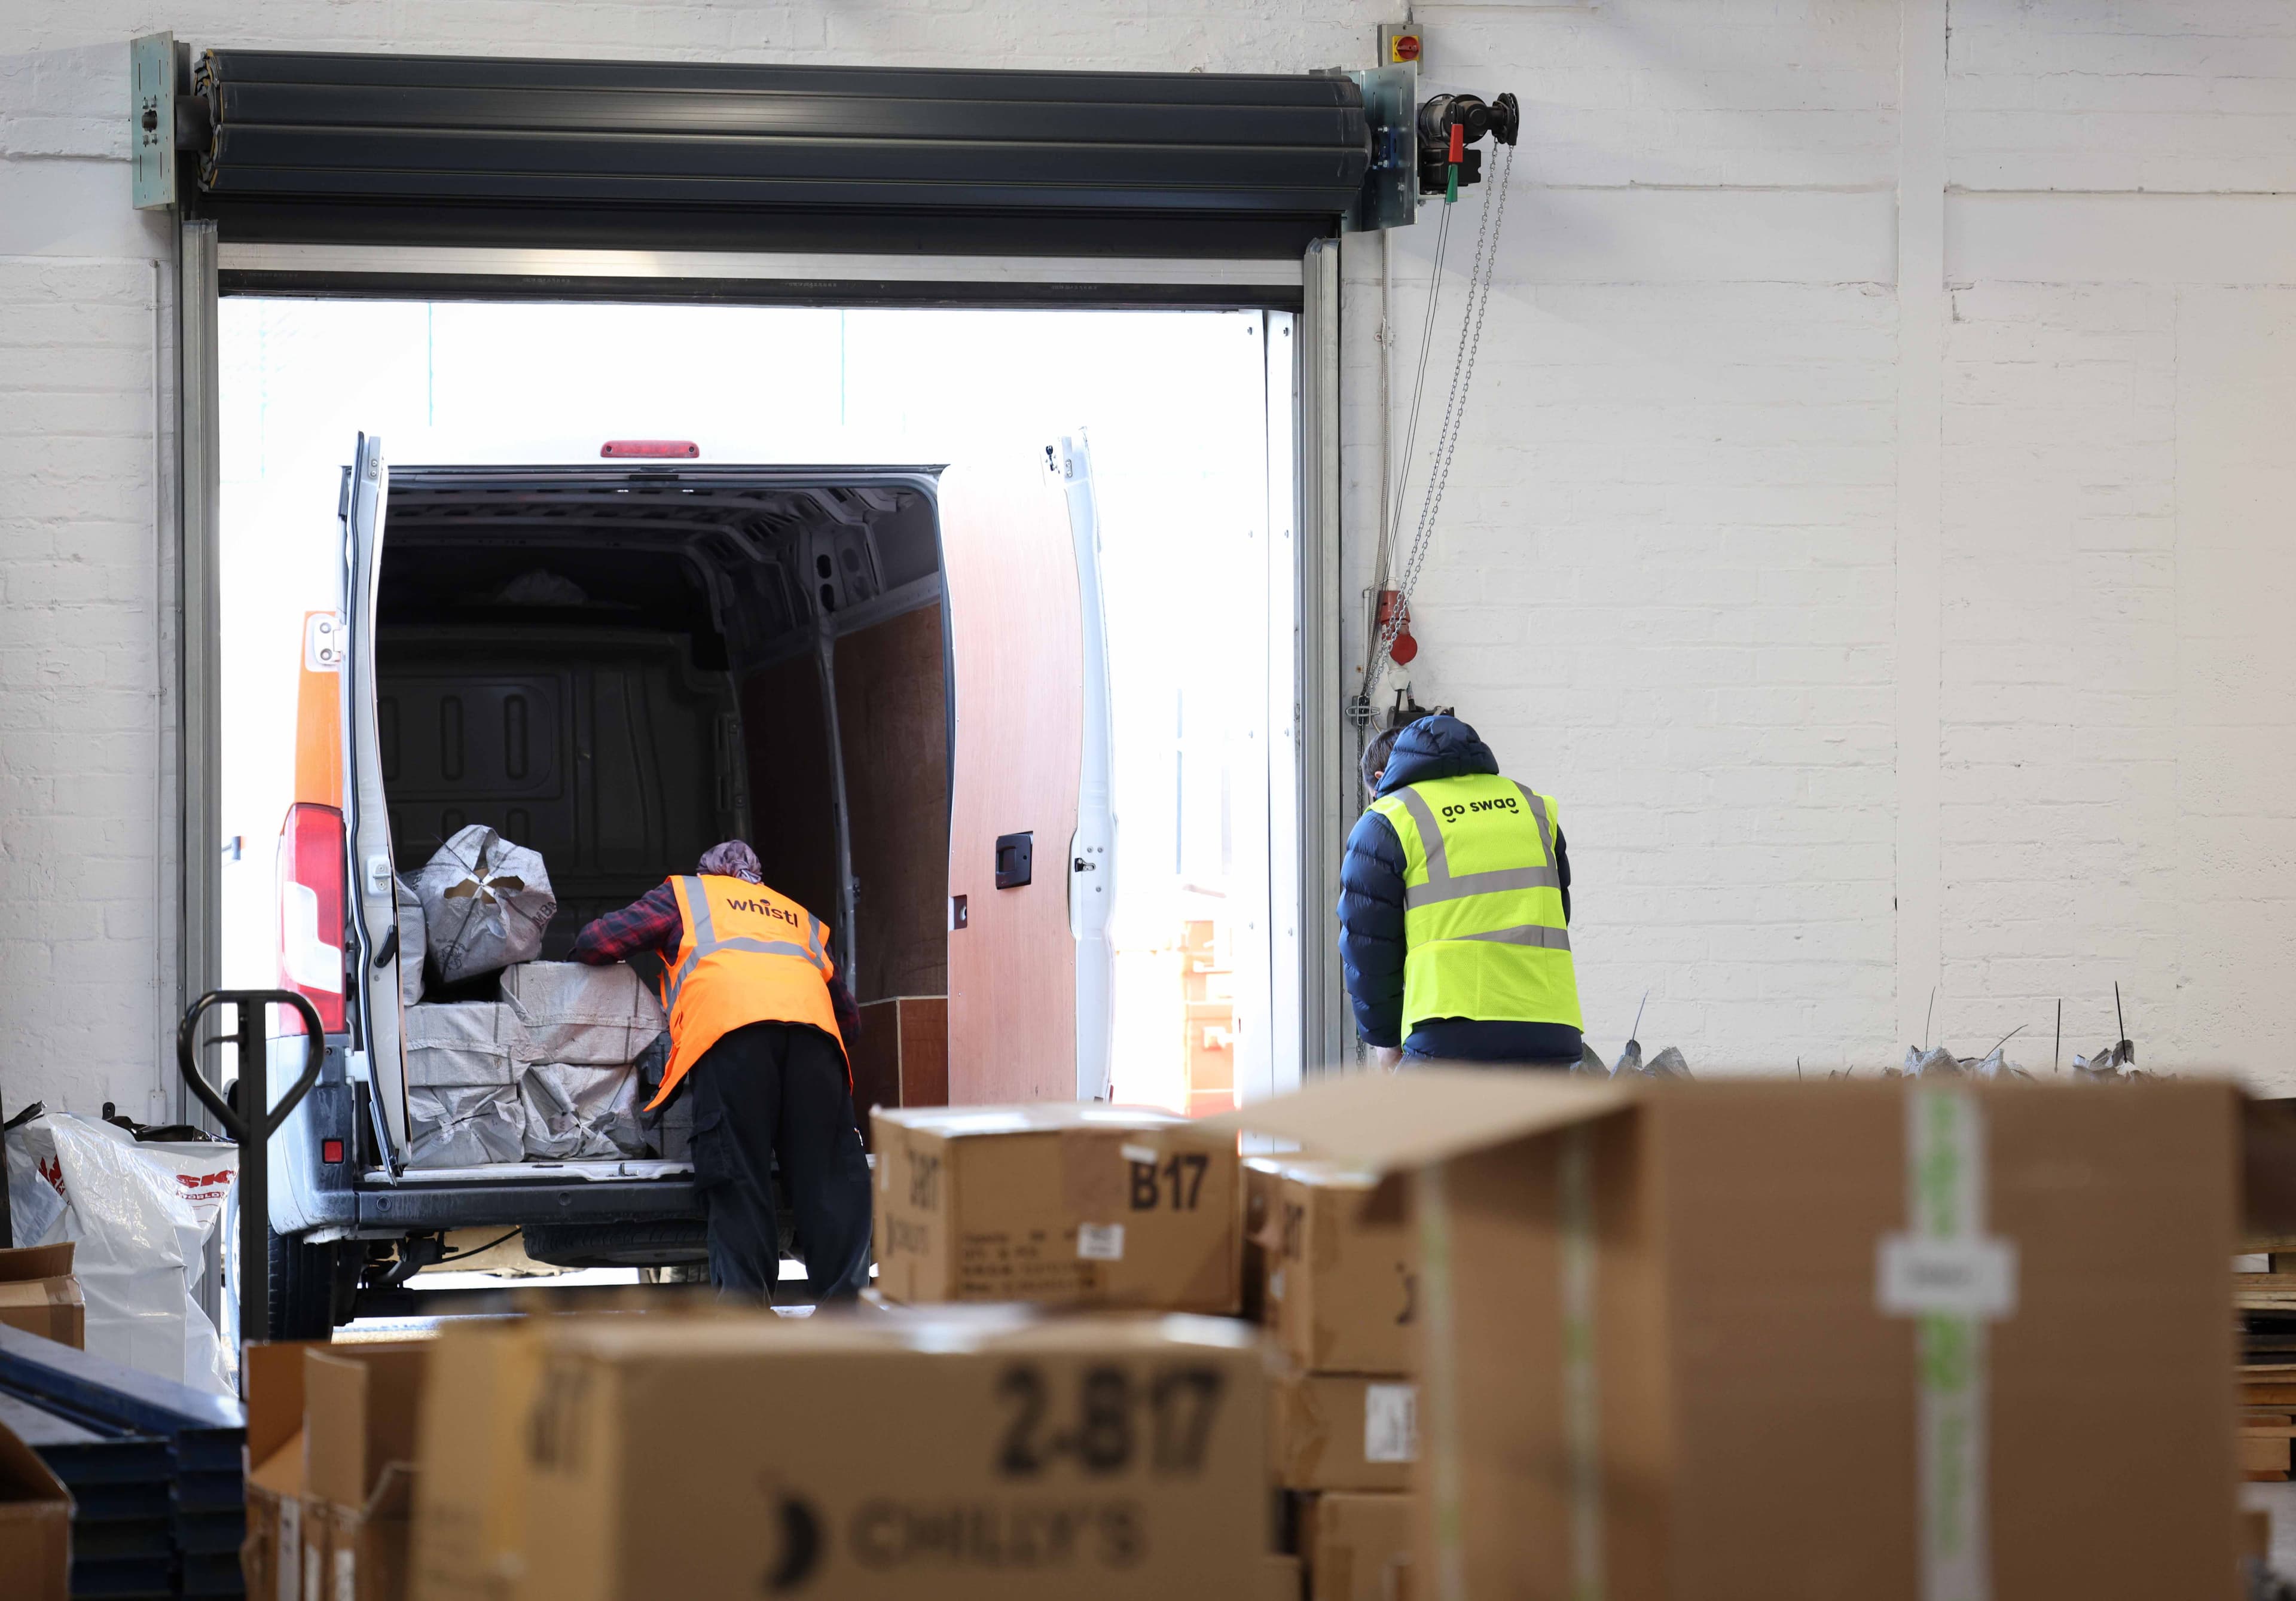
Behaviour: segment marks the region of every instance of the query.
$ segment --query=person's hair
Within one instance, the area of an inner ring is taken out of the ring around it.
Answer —
[[[1376,731],[1366,743],[1358,768],[1365,791],[1374,795],[1377,792],[1380,776],[1387,765],[1393,748],[1401,731],[1401,727],[1389,727]]]

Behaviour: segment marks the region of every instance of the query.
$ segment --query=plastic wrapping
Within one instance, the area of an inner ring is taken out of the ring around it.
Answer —
[[[668,1026],[662,1007],[629,966],[619,963],[603,965],[537,961],[508,967],[501,977],[503,999],[521,1020],[532,1061],[578,1065],[620,1067],[634,1062]]]
[[[514,1013],[499,1002],[463,1002],[409,1006],[403,1012],[410,1135],[406,1159],[410,1168],[456,1167],[521,1161],[523,1155],[526,1119],[518,1088],[525,1038]]]
[[[471,825],[451,836],[417,875],[414,887],[422,912],[427,945],[443,981],[451,983],[534,958],[540,952],[544,932],[558,908],[546,868],[539,852],[511,843],[483,825]]]
[[[515,1063],[532,1057],[524,1029],[512,1008],[501,1002],[466,1001],[424,1004],[406,1008],[402,1014],[406,1079],[409,1088],[512,1087],[517,1080]]]
[[[229,1181],[210,1207],[194,1207],[168,1153],[144,1154],[127,1132],[101,1121],[49,1112],[7,1133],[6,1150],[12,1225],[20,1244],[75,1241],[74,1268],[86,1307],[86,1349],[94,1353],[216,1393],[234,1393],[232,1375],[215,1329],[193,1297],[203,1271],[206,1236],[215,1226]],[[218,1144],[198,1178],[236,1166],[235,1147]]]
[[[422,900],[411,883],[402,874],[394,877],[401,997],[403,1006],[420,1003],[424,990],[424,967],[428,947],[427,925]]]
[[[410,1133],[406,1161],[412,1169],[459,1167],[517,1162],[524,1156],[525,1117],[515,1085],[495,1088],[409,1088],[407,1092]]]
[[[639,1098],[636,1071],[632,1065],[601,1067],[578,1064],[545,1063],[529,1066],[521,1077],[520,1094],[526,1118],[524,1145],[529,1155],[562,1160],[587,1157],[644,1156],[651,1152],[638,1119]]]

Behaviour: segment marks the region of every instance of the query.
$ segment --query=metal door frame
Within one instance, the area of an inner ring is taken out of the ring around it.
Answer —
[[[1290,451],[1297,543],[1293,659],[1297,693],[1289,739],[1270,738],[1270,760],[1291,767],[1281,787],[1300,798],[1293,866],[1299,978],[1296,1047],[1276,1042],[1275,1089],[1340,1065],[1346,1058],[1346,999],[1332,927],[1341,847],[1349,818],[1341,651],[1340,242],[1318,241],[1301,259],[1175,259],[620,251],[242,243],[220,240],[215,221],[193,218],[179,223],[176,494],[181,542],[174,595],[165,597],[176,628],[179,939],[174,1014],[221,981],[219,301],[224,292],[524,300],[602,300],[817,305],[988,305],[1103,309],[1211,305],[1297,312]],[[1277,419],[1276,369],[1270,365],[1270,423]],[[179,1090],[178,1116],[197,1111]]]

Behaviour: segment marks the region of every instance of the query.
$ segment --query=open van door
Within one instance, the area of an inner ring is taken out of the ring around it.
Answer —
[[[1108,700],[1095,513],[1088,461],[1079,439],[951,465],[939,478],[939,509],[948,608],[955,719],[949,842],[948,1083],[951,1104],[1107,1097],[1111,969],[1105,932],[1113,895],[1113,819],[1110,813]]]
[[[346,958],[357,978],[357,1014],[352,1048],[363,1054],[373,1103],[381,1112],[393,1170],[407,1141],[398,965],[395,871],[378,727],[375,659],[376,595],[390,479],[379,438],[360,434],[347,482],[342,506],[347,671],[343,673],[344,800],[349,881]]]

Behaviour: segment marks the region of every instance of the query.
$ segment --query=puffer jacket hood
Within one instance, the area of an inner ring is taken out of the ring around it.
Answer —
[[[1455,717],[1439,714],[1420,718],[1400,732],[1385,766],[1377,794],[1383,796],[1411,784],[1473,775],[1496,775],[1500,771],[1493,753],[1471,726]]]

